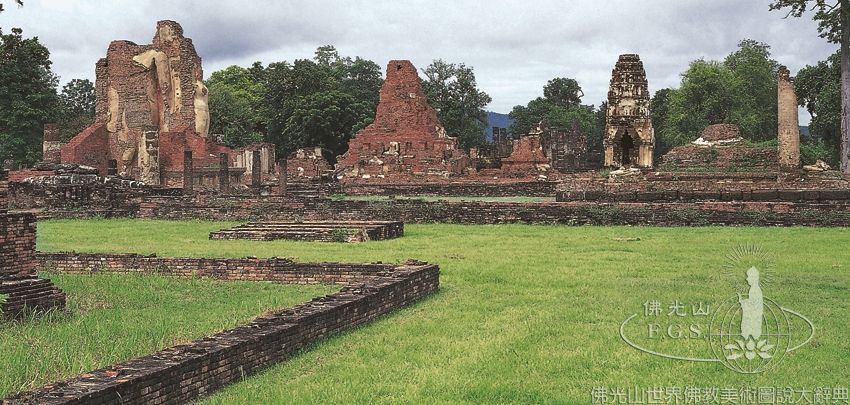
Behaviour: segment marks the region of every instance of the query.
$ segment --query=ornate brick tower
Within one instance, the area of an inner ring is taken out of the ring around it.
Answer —
[[[613,71],[609,90],[604,143],[605,153],[604,165],[608,167],[652,167],[655,138],[650,116],[650,98],[646,76],[643,65],[636,53],[620,55]]]

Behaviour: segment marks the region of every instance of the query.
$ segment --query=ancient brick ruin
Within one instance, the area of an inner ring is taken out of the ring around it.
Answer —
[[[698,138],[689,144],[675,147],[661,158],[662,162],[659,169],[669,171],[686,172],[721,173],[727,177],[735,177],[741,174],[754,173],[776,174],[778,166],[777,149],[746,145],[740,134],[740,128],[733,124],[715,124],[706,127]]]
[[[267,241],[284,239],[289,240],[335,242],[363,242],[373,240],[383,240],[397,238],[403,236],[404,230],[404,222],[394,221],[266,221],[262,222],[253,222],[210,233],[210,239],[217,240],[244,240]]]
[[[512,141],[511,153],[508,157],[501,159],[501,171],[507,174],[543,174],[552,170],[551,158],[545,154],[543,146],[543,135],[545,131],[541,122],[527,134]]]
[[[613,70],[609,88],[604,139],[604,165],[610,167],[637,167],[648,168],[653,166],[653,152],[655,145],[655,138],[650,115],[650,95],[643,65],[637,54],[625,54],[620,56]]]
[[[186,151],[190,151],[195,174],[200,185],[216,183],[221,154],[228,155],[230,171],[227,175],[244,184],[249,183],[251,172],[250,164],[239,160],[239,156],[252,149],[233,150],[223,145],[208,134],[209,125],[208,96],[204,83],[201,61],[190,38],[184,37],[182,27],[174,21],[159,21],[151,44],[139,45],[129,41],[113,41],[109,46],[106,57],[96,63],[96,114],[94,123],[61,147],[61,161],[95,167],[101,175],[117,175],[138,180],[153,186],[181,187],[184,181],[184,158]],[[56,140],[46,132],[44,151],[54,151]],[[274,162],[273,147],[261,147],[265,162]],[[273,164],[265,163],[265,174],[273,173]]]
[[[209,277],[221,280],[259,281],[302,284],[333,283],[343,286],[340,292],[314,299],[304,304],[259,316],[250,323],[184,344],[164,349],[159,352],[89,372],[69,380],[55,383],[34,391],[19,393],[0,401],[6,403],[61,404],[185,404],[245,378],[295,355],[312,344],[343,331],[369,322],[383,315],[410,305],[437,291],[439,287],[439,266],[412,261],[400,265],[378,264],[298,263],[283,259],[223,259],[163,258],[125,254],[110,255],[63,253],[50,253],[39,256],[42,269],[62,273],[113,272],[131,274],[157,269],[158,274],[180,277]]]
[[[287,173],[290,177],[311,179],[312,178],[317,178],[332,172],[334,167],[328,162],[333,156],[331,151],[318,147],[312,148],[301,148],[293,152],[286,159]]]
[[[30,213],[13,214],[7,213],[7,189],[6,172],[0,172],[0,318],[13,319],[32,311],[42,311],[65,308],[65,295],[50,280],[38,278],[36,274],[36,217]]]
[[[458,147],[456,138],[449,136],[438,119],[436,112],[427,102],[416,69],[409,60],[393,60],[388,63],[386,78],[380,90],[380,98],[374,122],[354,136],[349,143],[349,150],[338,158],[337,168],[345,178],[367,178],[399,175],[416,176],[434,175],[443,176],[462,174],[466,172],[469,159]]]
[[[800,138],[796,94],[790,76],[789,70],[784,66],[780,66],[778,73],[778,140],[779,162],[780,167],[786,171],[793,171],[799,169],[800,165]]]

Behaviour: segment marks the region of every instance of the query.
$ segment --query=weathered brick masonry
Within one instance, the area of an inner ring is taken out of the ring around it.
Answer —
[[[179,219],[183,218],[264,220],[397,220],[409,223],[499,224],[506,223],[588,225],[657,225],[661,226],[718,225],[797,225],[820,226],[850,226],[850,203],[846,201],[806,200],[802,201],[726,201],[610,202],[585,201],[520,203],[508,202],[438,202],[418,200],[364,201],[305,200],[299,201],[251,198],[242,200],[237,204],[212,199],[196,200],[185,198],[149,198],[141,206],[139,216],[145,218]]]
[[[396,221],[305,221],[264,221],[262,222],[253,222],[210,233],[210,239],[217,240],[244,240],[267,241],[283,239],[309,241],[342,242],[362,242],[372,240],[383,240],[401,237],[404,232],[404,226],[402,222]]]
[[[351,265],[333,263],[301,264],[282,259],[175,259],[133,255],[108,255],[52,253],[39,255],[42,265],[63,272],[111,271],[130,272],[137,268],[159,269],[160,273],[178,276],[202,275],[225,280],[256,280],[303,283],[333,282],[347,285],[340,292],[316,299],[302,305],[258,317],[249,324],[139,358],[87,373],[79,377],[47,386],[39,390],[17,394],[1,402],[8,404],[182,404],[205,395],[292,356],[310,344],[344,330],[370,321],[382,315],[408,305],[436,291],[439,285],[439,266],[412,262],[404,265],[371,264]]]
[[[38,278],[35,273],[36,219],[33,214],[7,214],[8,192],[8,185],[5,172],[0,172],[0,318],[14,319],[19,317],[28,310],[46,310],[65,307],[65,295],[54,285],[48,280]]]
[[[366,182],[343,184],[341,190],[347,194],[356,195],[418,195],[441,196],[499,196],[555,197],[557,186],[561,183],[554,181],[550,181],[488,182],[472,182],[426,183],[421,182],[401,183],[376,182],[372,183]]]

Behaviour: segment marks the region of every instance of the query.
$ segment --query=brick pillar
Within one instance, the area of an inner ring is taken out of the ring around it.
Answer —
[[[57,124],[45,124],[43,136],[43,161],[53,163],[61,163],[61,143],[59,135],[59,130]]]
[[[230,188],[229,163],[228,155],[225,153],[220,153],[220,163],[219,180],[220,192],[228,192]]]
[[[793,171],[799,168],[800,164],[800,140],[797,105],[797,100],[794,88],[791,82],[789,70],[784,66],[780,66],[778,73],[778,151],[780,168],[785,171]]]
[[[253,150],[252,155],[251,184],[252,188],[259,188],[261,181],[261,155],[259,150]]]
[[[191,192],[193,189],[194,174],[193,169],[193,158],[191,150],[185,150],[184,155],[183,188],[184,192]]]
[[[279,165],[280,169],[279,180],[279,194],[284,195],[287,191],[287,159],[282,159]]]

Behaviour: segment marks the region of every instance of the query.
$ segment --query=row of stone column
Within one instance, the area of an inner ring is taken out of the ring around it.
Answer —
[[[191,150],[184,151],[183,186],[184,192],[189,193],[193,191],[194,181],[194,172],[193,155]],[[228,154],[222,152],[219,156],[219,190],[222,192],[227,192],[231,190],[230,183],[229,160]],[[252,160],[251,187],[255,189],[260,189],[262,179],[261,172],[261,155],[260,151],[252,151]],[[279,163],[279,194],[285,194],[287,187],[287,163],[285,159]]]

